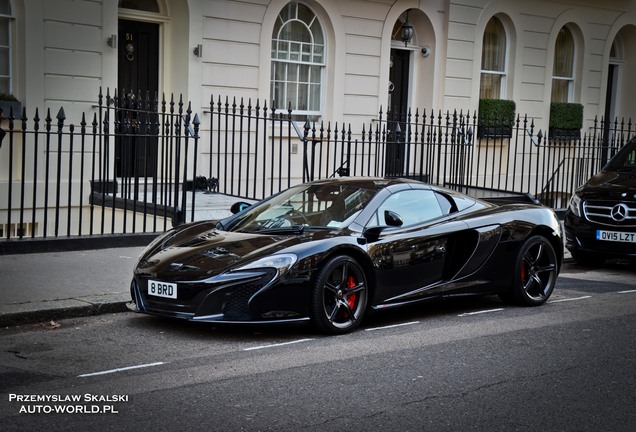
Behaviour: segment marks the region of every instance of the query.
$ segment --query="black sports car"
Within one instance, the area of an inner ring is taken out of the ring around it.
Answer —
[[[563,248],[559,222],[551,209],[533,204],[496,205],[452,191],[411,180],[372,178],[340,178],[298,185],[244,209],[224,220],[196,222],[180,226],[160,236],[147,247],[133,272],[131,309],[146,313],[206,322],[261,323],[311,321],[319,330],[328,333],[344,333],[357,327],[367,312],[416,302],[435,297],[474,294],[499,294],[503,299],[530,306],[543,304],[552,294],[562,261]]]
[[[564,221],[566,246],[577,263],[586,266],[599,266],[608,258],[636,258],[636,137],[630,141],[605,165],[601,171],[591,178],[573,194]]]

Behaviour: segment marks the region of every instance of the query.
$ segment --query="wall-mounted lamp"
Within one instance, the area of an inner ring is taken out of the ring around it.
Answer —
[[[107,45],[112,48],[117,48],[117,35],[113,34],[114,35],[109,36],[106,41]]]
[[[197,57],[201,58],[202,56],[202,45],[200,44],[198,44],[193,50],[194,55]]]
[[[421,53],[423,57],[428,57],[431,53],[431,48],[428,46],[426,46],[421,49]]]
[[[407,9],[406,15],[406,19],[404,23],[402,24],[400,32],[401,38],[401,39],[404,43],[405,47],[411,42],[413,35],[414,32],[413,27],[410,22],[408,18],[409,9],[408,11]]]

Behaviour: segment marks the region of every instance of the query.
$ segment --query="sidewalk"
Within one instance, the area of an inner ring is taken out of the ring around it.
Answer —
[[[80,251],[9,255],[0,256],[1,293],[0,306],[0,327],[19,325],[74,317],[126,311],[125,303],[131,300],[129,289],[133,268],[143,247],[122,248]]]
[[[76,317],[123,311],[127,310],[125,304],[130,301],[130,283],[132,279],[133,268],[144,247],[124,247],[119,248],[7,255],[0,255],[0,327],[4,327]],[[240,199],[220,194],[208,194],[197,191],[196,202],[195,220],[212,219],[221,219],[231,214],[229,208]]]

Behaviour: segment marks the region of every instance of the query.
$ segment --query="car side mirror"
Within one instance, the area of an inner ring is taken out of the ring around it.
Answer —
[[[384,217],[386,225],[392,227],[400,227],[404,224],[403,220],[399,214],[395,212],[389,210],[385,210],[384,213]]]
[[[363,230],[363,235],[366,241],[373,242],[377,241],[382,232],[389,227],[399,227],[403,225],[403,221],[400,215],[394,212],[387,210],[384,211],[385,226],[376,226],[368,227]]]
[[[235,202],[230,208],[230,210],[232,214],[236,214],[242,211],[251,206],[251,204],[244,202]]]

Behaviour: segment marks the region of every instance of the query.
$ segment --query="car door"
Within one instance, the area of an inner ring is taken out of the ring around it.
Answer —
[[[377,230],[379,234],[369,246],[369,254],[374,263],[377,286],[375,294],[375,303],[384,303],[408,301],[425,294],[442,280],[448,256],[449,237],[452,233],[466,229],[466,224],[459,221],[448,221],[450,208],[441,207],[435,192],[429,189],[408,189],[393,193],[380,205],[367,224],[367,230]],[[386,212],[402,221],[401,226],[388,226],[385,216]]]

